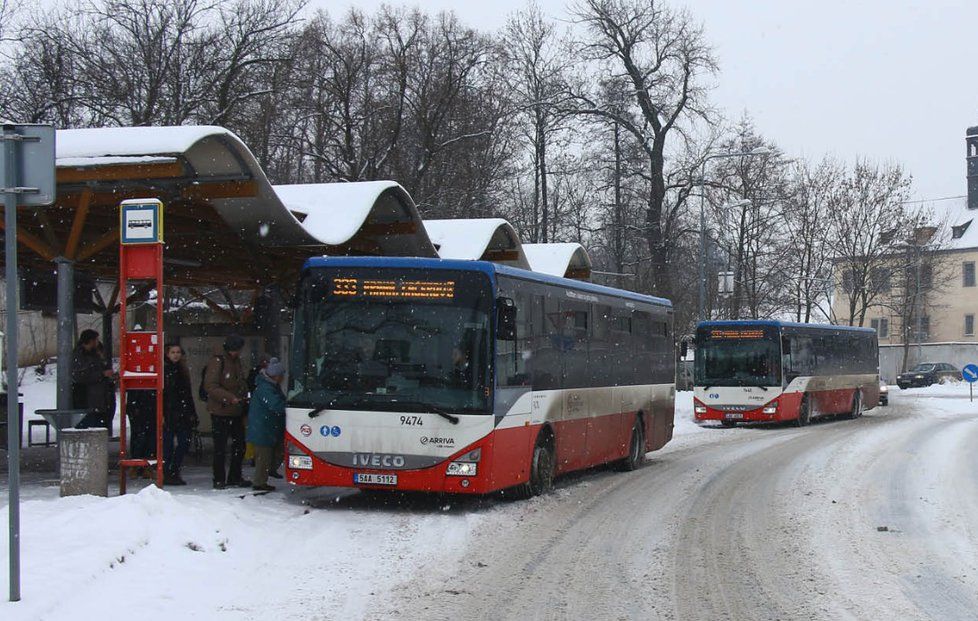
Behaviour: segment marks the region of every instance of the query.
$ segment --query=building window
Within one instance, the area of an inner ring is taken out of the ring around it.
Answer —
[[[966,314],[964,324],[964,336],[974,336],[975,314]]]
[[[976,287],[976,271],[975,262],[963,262],[963,287]]]
[[[973,220],[968,220],[968,221],[956,226],[952,226],[952,235],[953,239],[961,239],[964,235]]]
[[[879,338],[888,338],[889,323],[888,318],[880,318],[876,319],[871,319],[871,326],[877,333]]]
[[[922,342],[929,340],[929,316],[923,316],[919,318],[919,329],[917,337],[917,340]]]

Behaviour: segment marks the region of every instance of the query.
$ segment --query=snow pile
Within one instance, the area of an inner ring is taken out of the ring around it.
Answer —
[[[28,501],[22,504],[22,602],[0,604],[0,617],[7,621],[34,619],[150,619],[362,618],[375,599],[421,570],[428,562],[454,560],[480,516],[439,514],[410,515],[395,509],[367,512],[342,507],[313,510],[275,494],[260,497],[233,492],[168,493],[151,486],[136,494],[107,499],[86,497]],[[0,582],[7,584],[7,563],[2,563]],[[4,537],[0,555],[6,559],[7,543]]]
[[[927,387],[902,389],[889,387],[890,403],[898,403],[908,400],[914,401],[914,409],[919,415],[928,416],[955,416],[978,413],[978,385],[975,386],[975,401],[971,403],[969,395],[969,386],[967,382],[960,381],[941,384],[935,384]]]
[[[702,426],[695,421],[693,415],[693,391],[676,391],[674,427],[673,435],[676,436],[708,432],[712,430],[712,426]]]

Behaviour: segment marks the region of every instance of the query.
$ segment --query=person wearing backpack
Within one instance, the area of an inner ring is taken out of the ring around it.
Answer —
[[[244,455],[245,433],[243,421],[243,409],[248,393],[246,378],[242,365],[241,356],[244,340],[239,335],[233,334],[225,339],[222,353],[212,357],[205,368],[202,388],[206,393],[207,409],[211,416],[214,447],[213,484],[215,489],[222,489],[228,486],[241,487],[250,487],[252,482],[242,479],[242,464]],[[229,439],[231,444],[229,455],[226,448]]]

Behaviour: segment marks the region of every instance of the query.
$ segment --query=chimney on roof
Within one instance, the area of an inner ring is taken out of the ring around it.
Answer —
[[[970,127],[966,133],[968,196],[968,208],[978,210],[978,127]]]

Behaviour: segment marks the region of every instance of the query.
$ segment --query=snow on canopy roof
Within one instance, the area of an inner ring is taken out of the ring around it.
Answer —
[[[377,225],[371,238],[363,243],[385,254],[407,256],[437,256],[424,230],[416,207],[408,193],[397,183],[390,181],[272,186],[251,151],[233,132],[218,126],[167,126],[163,127],[118,127],[58,130],[56,141],[56,165],[60,168],[87,168],[97,166],[139,165],[184,162],[189,183],[211,179],[253,181],[256,187],[255,195],[213,199],[209,202],[222,218],[245,239],[269,246],[348,246],[357,235],[366,236],[365,225]]]
[[[188,151],[200,140],[217,135],[225,135],[238,139],[233,133],[222,127],[216,126],[162,126],[160,127],[114,127],[58,130],[56,140],[56,156],[58,167],[63,165],[60,160],[71,158],[91,158],[107,156],[140,156],[182,154]]]
[[[590,257],[582,245],[578,243],[538,243],[536,244],[524,244],[523,248],[532,270],[539,272],[561,277],[590,278],[591,264]]]
[[[369,220],[378,226],[377,241],[385,250],[384,254],[424,256],[436,256],[434,248],[426,234],[413,200],[404,188],[394,181],[371,181],[363,182],[275,185],[272,189],[285,207],[301,218],[303,228],[316,238],[329,245],[344,245],[363,231]],[[398,223],[408,225],[398,227]]]
[[[501,218],[487,218],[483,219],[461,219],[427,220],[423,222],[429,237],[438,249],[438,256],[445,259],[486,260],[525,269],[530,269],[518,234],[509,222]]]

